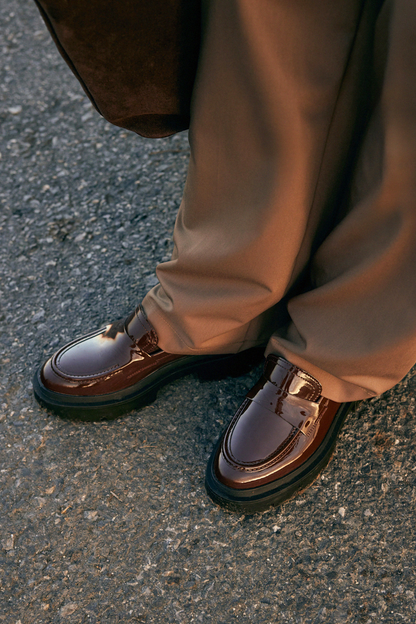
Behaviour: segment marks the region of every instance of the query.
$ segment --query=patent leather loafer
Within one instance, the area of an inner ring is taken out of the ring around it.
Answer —
[[[34,394],[40,404],[60,415],[83,420],[99,420],[115,418],[121,414],[148,404],[156,398],[157,390],[168,382],[190,373],[197,372],[203,377],[212,377],[239,374],[259,360],[260,350],[254,349],[238,354],[191,356],[166,353],[158,347],[158,338],[155,330],[147,319],[140,305],[126,320],[113,323],[97,331],[82,337],[63,347],[44,364],[34,377]]]
[[[246,513],[261,511],[273,505],[279,505],[312,482],[330,459],[336,440],[346,416],[354,404],[350,403],[337,403],[322,396],[320,383],[309,374],[281,358],[271,355],[267,359],[262,377],[249,392],[213,452],[208,464],[206,476],[206,489],[213,501],[229,509]]]

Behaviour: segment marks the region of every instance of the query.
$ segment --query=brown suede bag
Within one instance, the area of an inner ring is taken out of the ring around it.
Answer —
[[[155,138],[169,135],[187,128],[189,124],[190,103],[199,53],[201,12],[200,0],[34,0],[61,54],[81,84],[94,106],[103,117],[114,124],[136,132],[142,136]]]

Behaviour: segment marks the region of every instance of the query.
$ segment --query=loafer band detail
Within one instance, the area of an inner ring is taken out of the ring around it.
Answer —
[[[274,413],[278,418],[282,418],[305,435],[309,432],[312,424],[316,421],[319,416],[319,403],[308,401],[281,391],[276,391],[276,388],[266,381],[261,392],[257,392],[254,398],[247,397],[248,400]]]

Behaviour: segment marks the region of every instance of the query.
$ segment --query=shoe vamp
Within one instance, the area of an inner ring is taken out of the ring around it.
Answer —
[[[248,400],[243,403],[240,414],[236,418],[234,425],[227,436],[226,449],[232,461],[243,466],[261,466],[285,451],[289,446],[293,446],[293,438],[301,436],[306,437],[280,416],[256,403]]]
[[[218,457],[218,473],[225,484],[237,489],[251,488],[274,481],[290,473],[303,463],[316,449],[318,442],[316,435],[320,425],[315,425],[312,430],[305,435],[276,414],[247,401],[247,404],[242,406],[243,410],[235,424],[228,433],[224,442],[223,450]]]
[[[144,356],[136,352],[134,348],[134,344],[128,336],[123,333],[118,333],[111,337],[102,332],[95,335],[71,344],[64,348],[58,353],[54,362],[54,367],[60,373],[66,376],[82,379],[88,377],[102,376],[125,366],[135,359],[139,359],[143,360]]]

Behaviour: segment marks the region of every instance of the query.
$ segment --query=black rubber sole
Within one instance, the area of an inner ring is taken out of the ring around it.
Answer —
[[[215,473],[215,465],[217,456],[220,450],[223,435],[219,440],[212,453],[207,466],[205,485],[207,493],[213,502],[228,510],[244,513],[253,513],[263,511],[270,507],[280,505],[289,499],[298,492],[304,489],[314,481],[329,461],[335,448],[338,435],[348,414],[356,407],[357,403],[346,403],[339,410],[323,442],[314,454],[293,472],[271,483],[245,490],[237,490],[224,485],[218,479]]]
[[[42,383],[39,369],[34,377],[33,384],[34,395],[40,405],[60,416],[76,420],[91,421],[112,420],[134,409],[139,409],[150,404],[156,399],[158,390],[167,384],[181,377],[191,374],[197,374],[200,379],[205,380],[221,379],[230,376],[239,376],[246,373],[263,359],[263,348],[255,348],[236,354],[201,356],[191,356],[166,364],[146,377],[141,381],[123,390],[103,395],[93,396],[75,396],[54,392],[46,388]]]

